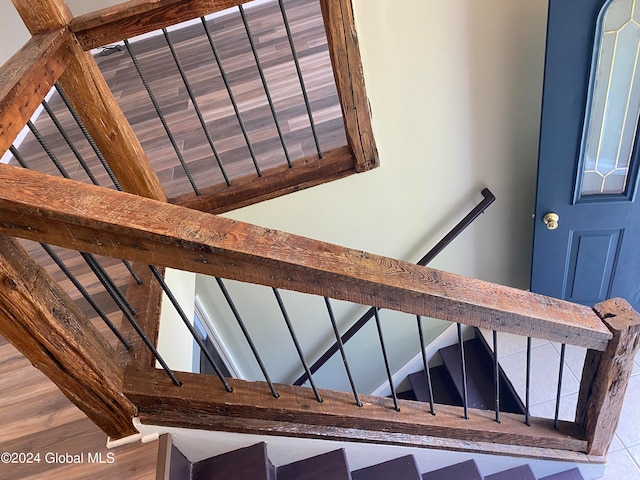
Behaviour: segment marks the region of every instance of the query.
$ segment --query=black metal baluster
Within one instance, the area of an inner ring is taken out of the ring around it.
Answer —
[[[60,269],[67,277],[104,322],[125,347],[127,350],[131,349],[131,345],[122,335],[95,300],[87,291],[59,257],[48,244],[40,243],[41,247],[45,250],[52,260],[57,264]]]
[[[464,418],[467,419],[469,418],[468,413],[468,393],[467,384],[466,367],[466,363],[464,349],[464,345],[461,325],[459,322],[457,325],[458,340],[459,342],[459,348],[461,363],[462,380],[463,392],[463,399]]]
[[[41,103],[47,113],[59,132],[89,178],[94,185],[98,185],[98,182],[92,173],[90,169],[79,152],[76,148],[55,114],[46,101],[45,99]]]
[[[56,167],[65,178],[70,178],[68,173],[52,150],[49,147],[44,138],[40,133],[33,123],[30,120],[26,123],[29,129],[45,152],[49,157],[52,161]]]
[[[530,427],[530,396],[531,374],[531,363],[532,341],[532,337],[527,337],[527,346],[526,369],[526,376],[525,399],[525,424]]]
[[[558,381],[556,402],[554,420],[554,427],[557,431],[559,427],[559,414],[561,398],[562,383],[563,377],[564,365],[566,348],[566,344],[561,344],[560,360]]]
[[[22,168],[29,169],[29,168],[24,159],[20,153],[14,146],[15,145],[11,145],[9,149],[12,154],[16,160]]]
[[[157,281],[159,282],[164,292],[171,302],[178,314],[205,356],[211,365],[227,392],[232,392],[233,390],[225,378],[206,346],[204,342],[200,337],[181,307],[171,290],[158,270],[155,266],[149,264],[149,267]]]
[[[48,146],[48,145],[33,123],[29,121],[28,125],[35,137],[64,178],[70,179],[69,174]],[[24,159],[19,153],[15,147],[11,146],[10,149],[13,155],[23,168],[29,168]],[[140,279],[129,262],[123,259],[122,261],[132,276],[138,284],[142,283]],[[121,297],[126,304],[130,306],[125,297],[121,293]],[[120,293],[119,289],[113,284],[117,292]],[[100,268],[98,262],[94,263]]]
[[[500,423],[500,388],[499,383],[500,383],[498,355],[498,332],[494,330],[493,333],[493,340],[494,372],[495,403],[495,419],[497,423]]]
[[[133,317],[135,312],[126,299],[110,278],[99,265],[91,255],[79,251],[96,276],[116,303],[143,342],[147,346],[158,362],[176,386],[181,386],[182,384],[168,366],[153,344],[149,339]],[[23,168],[28,168],[26,163],[15,147],[11,145],[10,149],[13,155]]]
[[[181,386],[182,384],[175,376],[153,344],[133,317],[134,314],[130,305],[124,303],[122,294],[119,290],[115,291],[111,279],[104,278],[107,274],[100,268],[94,269],[96,261],[87,254],[80,252],[94,272],[107,291],[114,300],[129,322],[145,344],[149,349],[176,386]]]
[[[248,38],[251,48],[262,83],[265,93],[274,121],[280,141],[282,145],[286,160],[289,167],[292,167],[291,160],[277,116],[275,108],[259,58],[250,29],[248,21],[245,14],[243,6],[239,5],[238,7]]]
[[[131,48],[129,41],[125,38],[124,44],[143,85],[146,90],[158,117],[182,166],[183,169],[196,195],[200,194],[195,182],[179,148],[169,127],[164,116],[147,80],[142,71],[137,58]]]
[[[425,373],[425,380],[427,385],[429,398],[430,410],[430,414],[435,415],[436,414],[434,406],[434,402],[431,379],[430,371],[428,367],[428,364],[425,351],[426,347],[423,333],[422,318],[418,314],[417,319],[418,330],[421,348],[421,352],[423,364],[423,368]]]
[[[294,330],[278,289],[272,288],[287,327],[304,369],[308,376],[311,387],[318,402],[322,402],[323,401],[316,387],[303,353]]]
[[[162,31],[173,58],[175,62],[188,94],[192,102],[193,107],[196,113],[219,168],[227,186],[232,185],[228,177],[222,162],[216,149],[212,138],[208,130],[206,123],[199,107],[194,93],[187,78],[186,74],[178,57],[176,51],[166,28],[163,28]]]
[[[283,0],[279,0],[279,4],[285,27],[293,58],[301,88],[313,136],[319,159],[322,158],[322,154],[319,143],[311,108],[298,58],[288,20],[284,5]]]
[[[123,191],[122,187],[100,150],[81,119],[75,109],[70,102],[63,90],[57,82],[55,88],[84,135],[87,141],[95,153],[117,190]]]
[[[125,266],[135,281],[136,281],[137,285],[142,285],[142,281],[135,271],[133,267],[129,261],[123,259],[122,261]]]
[[[135,310],[115,283],[98,262],[93,255],[83,252],[79,252],[87,264],[102,284],[118,305],[124,307],[123,313],[126,313],[125,310],[133,315],[137,314]]]
[[[221,279],[215,276],[216,281],[228,304],[234,316],[246,339],[269,387],[273,396],[279,399],[279,394],[277,393],[264,364],[250,335],[247,328],[238,311],[226,287]]]
[[[238,122],[247,146],[258,177],[262,176],[253,147],[249,138],[245,125],[243,121],[233,93],[226,74],[217,49],[215,46],[212,36],[206,21],[205,17],[200,17],[213,54],[217,64],[224,84],[227,91]]]
[[[334,314],[330,301],[328,297],[324,297],[325,302],[335,336],[338,343],[344,366],[357,406],[362,407],[363,405],[359,398],[351,372],[349,367],[344,348],[343,344],[341,340]]]
[[[394,405],[394,409],[399,412],[400,410],[397,397],[396,391],[394,386],[389,363],[384,340],[381,323],[379,315],[379,308],[374,307],[374,316],[375,320],[380,343],[384,361],[387,376],[391,392]]]

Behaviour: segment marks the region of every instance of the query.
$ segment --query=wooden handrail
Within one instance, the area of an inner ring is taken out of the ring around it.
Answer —
[[[130,0],[77,17],[72,22],[70,27],[84,50],[89,50],[130,38],[183,22],[191,20],[242,4],[247,0],[178,0],[159,2],[155,0]]]
[[[477,205],[457,224],[431,249],[417,262],[417,265],[426,266],[450,243],[495,201],[495,197],[488,188],[484,188],[481,193],[484,199]],[[375,312],[375,308],[369,308],[341,337],[341,342],[346,343],[374,317]],[[329,347],[310,367],[311,374],[315,373],[321,367],[339,350],[339,344],[336,342]],[[306,371],[292,383],[295,385],[303,385],[308,379]]]
[[[0,232],[78,250],[242,281],[318,295],[501,331],[601,350],[605,348],[612,335],[590,308],[528,292],[408,263],[184,208],[166,203],[5,165],[0,165]]]
[[[72,36],[68,30],[62,28],[52,32],[40,34],[32,38],[0,68],[0,155],[7,151],[16,137],[26,124],[50,89],[64,71],[71,58],[68,48]]]

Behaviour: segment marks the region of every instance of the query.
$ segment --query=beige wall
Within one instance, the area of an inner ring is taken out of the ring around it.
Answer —
[[[194,365],[194,352],[195,342],[193,338],[178,312],[164,293],[163,295],[159,334],[158,337],[157,348],[163,359],[172,370],[192,372]],[[173,269],[166,269],[165,280],[171,287],[171,291],[176,298],[186,316],[193,325],[196,275],[192,273]]]
[[[0,0],[0,65],[4,64],[16,51],[28,41],[30,35],[13,6],[10,0]]]
[[[433,0],[353,0],[375,132],[382,166],[376,170],[233,212],[230,217],[405,260],[416,261],[480,200],[479,190],[488,186],[497,197],[495,204],[431,264],[440,269],[521,288],[528,288],[530,261],[547,4],[545,0],[514,2],[510,0],[450,0],[444,3]],[[415,352],[415,319],[384,312],[383,325],[394,345],[392,363],[399,365]],[[317,320],[302,312],[296,317],[305,343],[312,349],[320,343],[321,334],[316,330]],[[366,342],[351,347],[355,354],[371,352],[376,341],[373,330]],[[260,315],[249,307],[249,320],[259,324]],[[263,339],[266,347],[274,340]],[[282,364],[284,373],[292,367]]]
[[[232,217],[407,260],[416,260],[481,199],[479,192],[486,185],[498,198],[495,204],[436,260],[434,266],[458,273],[527,289],[528,285],[531,239],[546,18],[546,1],[513,2],[509,0],[451,0],[443,3],[432,0],[353,0],[374,126],[382,166],[377,170],[233,212]]]

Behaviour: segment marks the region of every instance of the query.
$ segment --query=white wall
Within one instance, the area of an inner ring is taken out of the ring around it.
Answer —
[[[12,4],[10,0],[0,0],[0,65],[4,64],[13,54],[29,40],[30,35]]]
[[[163,294],[159,334],[157,348],[163,359],[172,370],[189,372],[193,372],[194,346],[194,339],[178,313],[166,295]],[[170,286],[171,290],[191,324],[193,325],[195,293],[195,282],[196,275],[192,273],[173,269],[166,269],[165,280]]]

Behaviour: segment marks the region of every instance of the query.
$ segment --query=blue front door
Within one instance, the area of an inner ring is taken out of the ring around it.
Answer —
[[[613,297],[624,297],[638,310],[640,306],[640,202],[636,198],[640,149],[638,138],[640,110],[640,0],[550,0],[536,203],[531,285],[532,291],[588,305]]]

